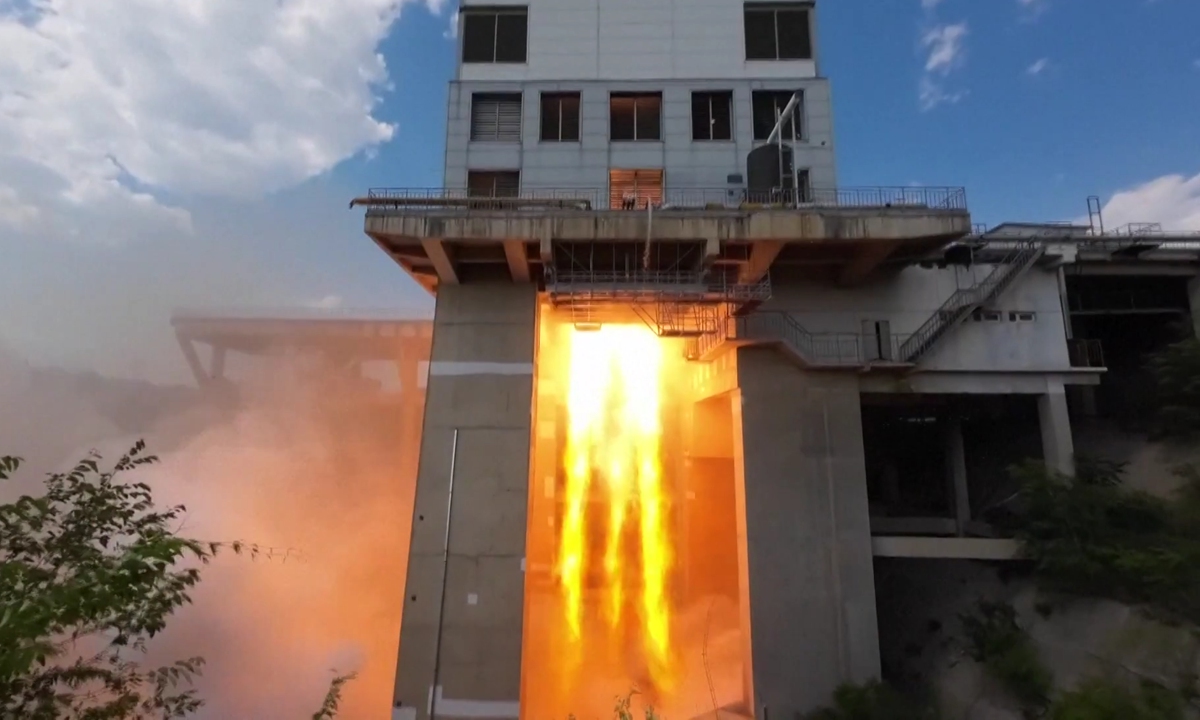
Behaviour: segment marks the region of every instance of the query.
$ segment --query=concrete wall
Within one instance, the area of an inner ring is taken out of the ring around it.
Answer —
[[[811,78],[819,74],[816,61],[746,61],[744,43],[743,3],[724,0],[506,0],[463,0],[462,5],[516,5],[529,7],[528,64],[471,64],[460,66],[459,77],[465,80],[541,80],[558,78],[609,79],[687,78],[692,77],[736,78],[742,77]],[[814,58],[818,55],[814,17]]]
[[[873,568],[859,394],[855,375],[804,373],[771,349],[756,348],[738,350],[739,391],[733,403],[738,477],[739,535],[745,571],[740,606],[749,613],[743,620],[749,627],[755,717],[790,718],[828,703],[838,684],[866,681],[880,674]]]
[[[931,370],[1028,371],[1064,370],[1070,367],[1065,328],[1055,272],[1034,267],[1019,279],[988,308],[1003,312],[1001,322],[975,322],[969,319],[946,336],[922,364]],[[814,333],[861,333],[863,321],[889,320],[892,336],[906,336],[916,331],[959,287],[969,287],[985,278],[992,268],[980,266],[971,269],[957,268],[935,269],[909,267],[890,279],[853,288],[841,288],[828,285],[775,283],[772,298],[763,309],[790,311],[807,330]],[[1034,311],[1034,321],[1014,322],[1009,319],[1009,311]]]
[[[536,304],[534,286],[505,284],[444,285],[437,301],[399,655],[395,699],[409,718],[426,718],[434,676],[439,620],[441,628],[438,718],[517,718],[520,683],[525,550]],[[458,430],[448,562],[444,554],[450,491],[452,446]],[[443,569],[446,591],[442,610]]]
[[[451,84],[448,114],[445,187],[466,187],[467,170],[521,170],[522,188],[607,188],[609,168],[664,169],[666,188],[728,188],[727,175],[735,173],[746,174],[747,155],[757,144],[753,138],[751,90],[805,90],[805,105],[802,116],[803,140],[796,146],[796,166],[810,171],[810,185],[815,188],[836,188],[829,82],[823,79],[791,80],[711,79],[640,82],[636,81],[503,83],[460,82]],[[639,92],[663,92],[662,141],[609,142],[609,92]],[[522,142],[470,142],[471,99],[474,92],[523,92]],[[730,91],[734,93],[733,141],[692,141],[691,94],[693,90]],[[578,90],[581,94],[581,140],[577,142],[540,142],[540,93]],[[558,77],[571,77],[565,71]]]

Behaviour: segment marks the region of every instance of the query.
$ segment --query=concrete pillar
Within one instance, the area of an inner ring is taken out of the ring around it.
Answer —
[[[1048,468],[1069,475],[1074,475],[1074,454],[1072,433],[1065,391],[1062,382],[1053,382],[1048,384],[1047,393],[1038,397],[1038,408],[1044,458]]]
[[[946,424],[945,444],[947,483],[953,508],[957,536],[963,537],[970,518],[969,492],[966,460],[961,417],[951,417]]]
[[[436,718],[517,718],[519,709],[526,527],[536,313],[535,286],[506,284],[441,285],[436,307],[395,691],[396,717],[426,719],[433,698]],[[458,431],[452,497],[450,491],[453,438]],[[450,524],[448,557],[444,554],[448,515]]]
[[[791,718],[829,703],[837,686],[847,682],[862,682],[880,676],[880,659],[858,377],[852,374],[802,372],[773,349],[750,348],[737,351],[740,402],[734,407],[738,466],[739,543],[744,577],[741,598],[744,626],[748,623],[753,712],[757,718]]]
[[[1200,277],[1190,279],[1188,285],[1189,305],[1193,328],[1196,337],[1200,338]]]

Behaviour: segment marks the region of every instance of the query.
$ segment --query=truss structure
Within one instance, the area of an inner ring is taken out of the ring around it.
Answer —
[[[555,247],[555,262],[547,267],[545,277],[547,295],[553,307],[568,312],[573,323],[581,327],[631,319],[630,314],[641,320],[659,336],[691,338],[720,333],[730,315],[748,312],[771,297],[770,276],[753,282],[741,282],[736,267],[708,267],[703,261],[703,244],[666,243],[598,248],[590,245],[562,243]]]

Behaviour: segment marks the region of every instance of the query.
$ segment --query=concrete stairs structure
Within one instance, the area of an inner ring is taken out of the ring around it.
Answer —
[[[960,289],[950,296],[942,306],[905,342],[900,347],[896,357],[905,364],[915,364],[931,350],[952,328],[965,319],[976,309],[996,299],[1022,275],[1030,269],[1045,252],[1045,245],[1037,241],[1027,241],[1019,244],[1008,257],[1001,261],[983,281],[973,287]]]

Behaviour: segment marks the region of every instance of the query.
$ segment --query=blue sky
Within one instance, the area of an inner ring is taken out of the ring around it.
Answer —
[[[169,334],[169,312],[176,306],[284,306],[401,307],[427,312],[431,301],[362,234],[362,212],[347,210],[347,200],[371,186],[436,186],[441,182],[446,86],[455,66],[450,0],[325,0],[89,0],[0,0],[0,183],[0,342],[37,362],[94,367],[116,374],[180,375],[183,366]],[[822,72],[832,80],[839,179],[843,186],[919,184],[965,186],[975,221],[1074,219],[1086,214],[1085,198],[1095,193],[1105,201],[1107,225],[1146,220],[1200,232],[1200,4],[1194,0],[824,0],[818,4]]]

